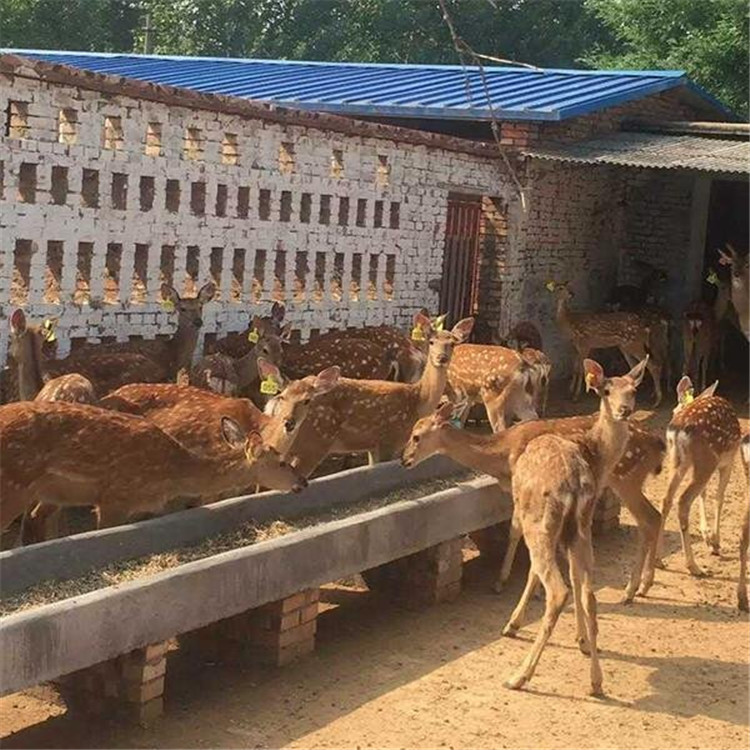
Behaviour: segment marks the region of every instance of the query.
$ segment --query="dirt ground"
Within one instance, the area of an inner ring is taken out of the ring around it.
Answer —
[[[619,603],[637,538],[631,518],[623,511],[621,529],[596,539],[600,642],[606,698],[588,697],[588,663],[575,646],[572,607],[564,612],[527,691],[512,692],[502,688],[502,681],[521,662],[537,630],[543,602],[534,601],[529,622],[515,640],[501,637],[502,628],[518,598],[524,581],[524,566],[519,559],[509,590],[498,596],[490,591],[492,572],[478,557],[465,564],[464,590],[458,601],[418,612],[404,611],[381,601],[360,586],[326,588],[317,649],[311,657],[277,671],[240,662],[218,663],[189,659],[178,651],[170,655],[166,693],[166,715],[150,729],[137,729],[106,721],[90,721],[70,716],[52,688],[45,686],[0,699],[0,742],[3,747],[94,747],[505,748],[748,748],[748,690],[750,634],[747,617],[736,612],[737,549],[740,517],[748,487],[738,460],[728,491],[722,521],[722,555],[713,557],[699,538],[697,507],[693,512],[694,542],[699,562],[709,575],[695,579],[685,572],[674,511],[668,523],[666,570],[660,570],[649,596],[629,606]],[[659,502],[667,483],[664,474],[646,484],[647,496]],[[663,429],[671,409],[663,408],[650,423]],[[735,404],[745,414],[746,403]]]

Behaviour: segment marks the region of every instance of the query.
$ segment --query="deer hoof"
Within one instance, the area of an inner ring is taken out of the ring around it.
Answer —
[[[600,698],[604,698],[605,694],[601,683],[597,684],[592,684],[590,694],[593,697]]]
[[[522,674],[520,675],[516,675],[510,678],[503,683],[504,687],[511,690],[517,690],[522,688],[527,681],[526,675]]]
[[[511,623],[509,623],[503,628],[502,635],[506,637],[513,638],[515,637],[517,633],[519,628]]]
[[[689,573],[693,576],[698,578],[702,578],[707,577],[707,573],[697,565],[688,566]]]
[[[492,589],[495,593],[499,594],[503,592],[505,587],[505,582],[499,579],[492,584]]]
[[[667,566],[664,560],[660,558],[659,558],[654,561],[654,567],[663,570],[667,568]]]
[[[583,637],[579,637],[577,640],[578,647],[582,654],[588,656],[591,654],[591,650],[590,645],[587,639]]]
[[[747,612],[749,611],[748,600],[747,593],[743,591],[738,591],[738,608],[740,611]]]

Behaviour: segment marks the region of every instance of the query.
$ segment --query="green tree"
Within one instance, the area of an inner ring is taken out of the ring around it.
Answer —
[[[690,77],[739,113],[747,117],[749,72],[748,63],[748,5],[746,0],[586,0],[587,8],[598,17],[611,33],[615,43],[601,43],[583,59],[594,67],[630,69],[684,69]]]

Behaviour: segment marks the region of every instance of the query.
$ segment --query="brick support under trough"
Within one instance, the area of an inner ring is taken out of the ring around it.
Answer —
[[[621,502],[615,493],[607,487],[603,492],[597,503],[593,523],[593,528],[595,533],[606,533],[614,530],[619,527],[619,518],[621,506]]]
[[[419,607],[454,600],[460,594],[463,563],[462,550],[463,538],[454,538],[422,551],[363,572],[363,578],[371,590],[382,594],[407,607]]]

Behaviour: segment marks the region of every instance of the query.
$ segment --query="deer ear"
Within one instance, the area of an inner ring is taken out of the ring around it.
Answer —
[[[27,325],[24,311],[19,308],[12,313],[10,320],[11,331],[13,335],[19,335],[25,332]]]
[[[217,289],[216,285],[212,280],[203,285],[199,291],[197,295],[197,299],[203,304],[210,302],[214,297],[216,293]]]
[[[318,396],[328,392],[337,386],[340,378],[340,370],[339,366],[332,366],[320,372],[316,377],[314,382],[314,386],[316,393],[315,395]]]
[[[646,357],[634,366],[626,376],[633,380],[636,387],[638,387],[642,381],[645,374],[647,365],[650,357],[647,354]]]
[[[693,390],[693,385],[689,376],[683,375],[677,385],[676,390],[678,403],[682,404],[686,401],[687,394]]]
[[[603,386],[605,379],[605,375],[603,369],[599,363],[591,359],[584,359],[583,363],[583,367],[585,375],[586,391],[592,390],[597,391]]]
[[[246,441],[251,436],[246,435],[238,423],[229,417],[224,416],[221,420],[221,430],[223,438],[232,448],[239,449],[244,448]]]
[[[278,381],[278,383],[282,383],[283,377],[278,367],[263,357],[257,357],[257,367],[258,373],[261,379],[265,379],[270,377]]]
[[[425,332],[431,331],[432,326],[432,322],[428,316],[422,311],[416,313],[413,319],[414,326],[421,328]]]
[[[286,312],[284,303],[276,301],[278,302],[274,302],[271,311],[271,319],[279,325],[283,322]]]
[[[171,286],[165,283],[161,285],[161,295],[163,300],[171,301],[175,306],[180,300],[180,296],[178,292]]]
[[[265,446],[262,437],[258,431],[250,431],[246,437],[246,449],[253,458],[260,458],[264,450]]]
[[[440,404],[434,415],[434,423],[439,426],[450,422],[453,417],[456,406],[453,402],[447,401]]]
[[[475,322],[473,317],[461,319],[451,330],[452,335],[458,339],[459,343],[467,340],[471,333]]]
[[[279,336],[280,340],[285,343],[289,343],[291,341],[292,329],[292,323],[290,322],[285,324],[280,331]]]
[[[717,379],[716,381],[701,392],[697,398],[700,398],[713,396],[718,386],[719,382]]]

